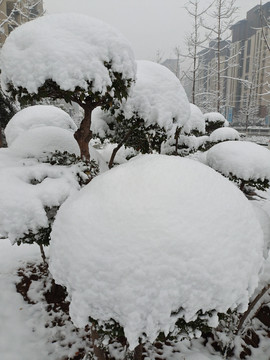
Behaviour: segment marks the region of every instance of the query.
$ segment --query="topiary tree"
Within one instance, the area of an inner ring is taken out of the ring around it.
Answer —
[[[207,164],[214,169],[219,172],[232,181],[235,182],[244,193],[249,194],[250,188],[254,188],[258,190],[266,190],[270,184],[270,154],[269,150],[255,143],[243,141],[226,141],[213,146],[207,153]]]
[[[218,112],[210,112],[204,114],[205,124],[206,133],[209,135],[215,130],[221,127],[229,126],[228,125],[229,123],[228,122],[222,114]]]
[[[253,211],[252,206],[236,187],[219,174],[208,167],[190,159],[155,154],[141,156],[100,175],[63,205],[53,225],[50,252],[50,270],[57,283],[66,287],[71,300],[70,311],[72,321],[79,327],[89,326],[94,333],[93,346],[104,352],[117,349],[122,359],[142,359],[144,350],[148,359],[146,349],[158,342],[165,342],[187,336],[199,335],[208,327],[217,327],[219,320],[218,313],[226,313],[228,309],[243,312],[257,284],[262,259],[263,237],[262,231]],[[95,355],[99,360],[111,357]]]
[[[74,102],[80,105],[84,111],[84,118],[74,136],[80,148],[81,157],[85,160],[90,160],[88,144],[92,136],[90,129],[92,112],[98,105],[108,110],[115,101],[119,103],[128,96],[129,89],[134,81],[136,69],[133,53],[127,41],[117,30],[98,20],[79,14],[53,14],[34,20],[19,27],[12,32],[6,41],[1,51],[2,65],[2,82],[8,95],[22,104],[31,103],[35,101],[40,101],[45,98],[58,99],[63,99],[67,102]]]
[[[130,146],[143,153],[156,152],[161,152],[161,144],[170,136],[174,136],[177,129],[182,127],[189,118],[190,109],[186,94],[181,84],[174,74],[165,67],[156,63],[148,61],[137,61],[137,78],[136,83],[130,96],[122,102],[121,106],[112,108],[112,112],[111,116],[99,115],[93,127],[95,132],[101,135],[109,136],[110,139],[118,144],[113,152],[108,167],[112,167],[115,156],[122,145]]]

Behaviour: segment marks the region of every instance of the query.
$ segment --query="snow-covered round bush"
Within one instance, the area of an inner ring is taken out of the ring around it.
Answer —
[[[239,185],[241,190],[245,191],[247,186],[255,187],[260,190],[264,190],[269,187],[270,177],[270,154],[269,150],[255,143],[243,141],[226,141],[213,146],[207,153],[207,164],[211,167]]]
[[[216,143],[231,140],[240,140],[240,135],[238,131],[232,128],[228,127],[223,127],[215,130],[211,133],[209,137],[209,141],[212,143]]]
[[[80,154],[80,149],[71,131],[53,126],[41,126],[39,127],[35,127],[23,132],[14,140],[9,148],[14,154],[23,158],[34,158],[42,160],[46,157],[55,152],[66,152],[70,154],[74,154],[78,157]],[[98,165],[101,173],[109,169],[105,161],[102,157],[93,147],[89,145],[89,150],[91,157]]]
[[[22,157],[30,157],[39,158],[44,157],[44,153],[59,151],[63,152],[66,151],[79,157],[80,152],[79,147],[73,136],[73,132],[64,129],[51,126],[43,126],[41,127],[36,127],[22,133],[15,139],[9,147],[11,151]]]
[[[112,117],[100,116],[96,116],[96,124],[92,127],[96,134],[104,134],[105,131],[112,138],[112,142],[132,147],[144,153],[148,153],[154,151],[160,152],[162,142],[166,140],[169,135],[174,135],[177,128],[181,128],[185,124],[189,117],[190,113],[190,108],[187,96],[179,80],[172,72],[162,65],[149,61],[137,61],[137,78],[132,92],[129,97],[122,102],[121,106],[113,111],[114,121],[112,123]]]
[[[228,121],[225,118],[221,113],[217,112],[211,112],[209,113],[205,113],[204,116],[206,129],[206,133],[210,134],[211,133],[215,130],[221,127],[225,127],[229,125]]]
[[[116,29],[101,21],[82,14],[64,13],[47,15],[26,23],[15,29],[8,37],[1,51],[1,71],[2,85],[10,96],[18,99],[22,104],[41,100],[46,97],[54,99],[63,99],[67,102],[73,101],[81,106],[84,111],[84,118],[75,134],[76,139],[80,147],[81,156],[89,161],[89,154],[88,145],[91,138],[90,128],[91,124],[91,111],[98,106],[109,108],[115,101],[120,102],[128,96],[129,89],[135,80],[136,66],[133,53],[128,42]]]
[[[262,258],[263,234],[252,207],[243,194],[225,178],[207,166],[195,161],[173,156],[145,155],[113,169],[95,178],[77,194],[67,200],[58,213],[53,227],[50,251],[50,270],[57,283],[66,287],[70,297],[70,315],[76,326],[83,327],[88,323],[90,317],[99,321],[99,325],[113,320],[122,326],[130,348],[134,349],[140,339],[154,341],[161,331],[166,335],[174,330],[178,319],[189,321],[197,319],[199,313],[205,313],[209,311],[226,312],[229,308],[244,311],[257,284]],[[217,316],[213,315],[209,322],[210,326],[217,326]]]
[[[20,134],[25,131],[36,127],[49,126],[53,126],[58,127],[69,130],[75,132],[77,128],[76,124],[66,112],[59,108],[51,105],[36,105],[24,109],[16,113],[11,119],[7,125],[5,129],[5,134],[8,146],[10,146],[15,139]]]

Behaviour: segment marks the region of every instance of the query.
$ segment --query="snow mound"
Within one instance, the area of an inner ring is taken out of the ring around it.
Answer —
[[[171,71],[164,66],[150,61],[146,61],[137,61],[137,79],[132,92],[125,102],[123,102],[121,109],[128,120],[136,114],[145,121],[145,126],[156,125],[156,124],[167,131],[172,129],[173,125],[182,126],[186,123],[190,115],[190,108],[186,93],[179,80]]]
[[[9,149],[16,154],[22,157],[30,157],[39,158],[45,155],[43,153],[54,152],[57,150],[62,152],[66,151],[77,156],[81,155],[80,154],[80,150],[78,144],[74,138],[73,133],[69,131],[64,129],[51,126],[44,126],[40,127],[34,128],[24,132],[13,141]]]
[[[8,146],[10,146],[15,139],[19,135],[23,132],[30,129],[37,127],[46,126],[53,126],[58,127],[69,130],[76,131],[77,127],[75,123],[67,113],[61,109],[51,105],[36,105],[24,109],[15,114],[12,118],[7,125],[5,129],[5,134]]]
[[[242,193],[225,178],[208,167],[195,161],[178,157],[161,155],[145,155],[111,170],[97,177],[77,194],[68,199],[58,212],[53,228],[50,252],[50,270],[57,283],[66,286],[71,300],[70,310],[71,318],[78,327],[85,327],[90,316],[101,321],[113,319],[122,325],[132,350],[138,343],[138,339],[144,332],[150,341],[154,341],[161,330],[166,334],[173,329],[178,317],[184,317],[186,321],[195,320],[197,312],[215,309],[219,312],[238,307],[238,311],[244,311],[258,282],[258,273],[262,262],[263,234],[252,207]]]
[[[195,105],[191,103],[190,104],[190,115],[189,119],[184,126],[182,132],[186,134],[189,134],[192,130],[196,130],[204,134],[205,132],[205,123],[204,116],[201,110]]]
[[[66,151],[71,154],[75,154],[76,156],[80,156],[80,150],[72,132],[64,129],[51,126],[40,127],[34,128],[24,132],[15,139],[9,148],[12,153],[23,158],[30,158],[32,157],[37,159],[44,158],[44,155],[57,151],[64,152]],[[108,166],[100,153],[89,145],[90,156],[91,160],[95,160],[98,164],[101,173],[108,170]]]
[[[26,23],[15,29],[8,37],[1,51],[1,68],[3,85],[10,83],[16,88],[22,86],[30,93],[37,93],[38,89],[46,80],[50,79],[54,81],[64,90],[74,91],[76,85],[84,89],[88,89],[88,84],[92,82],[94,92],[107,93],[107,87],[111,85],[109,70],[103,63],[110,64],[112,72],[119,72],[126,78],[134,79],[136,70],[133,53],[127,40],[116,29],[101,21],[81,14],[68,13],[64,14],[55,14],[47,15]]]
[[[254,179],[255,180],[261,179],[262,180],[266,179],[270,180],[270,151],[262,146],[251,142],[241,141],[227,141],[213,146],[207,153],[207,162],[209,166],[227,176],[231,174],[244,180]]]
[[[240,136],[237,130],[227,127],[223,127],[225,128],[219,128],[215,130],[211,133],[209,138],[210,142],[219,142],[229,140],[240,140]]]
[[[228,126],[229,124],[228,122],[222,114],[218,112],[208,112],[210,113],[205,113],[204,116],[205,122],[212,123],[219,122],[221,122],[225,125],[222,126]]]

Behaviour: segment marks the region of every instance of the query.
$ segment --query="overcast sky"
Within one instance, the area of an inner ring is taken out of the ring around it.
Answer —
[[[188,1],[184,0],[44,0],[44,6],[47,13],[62,12],[77,12],[86,14],[100,19],[112,25],[117,28],[124,34],[131,44],[137,59],[141,59],[156,60],[157,51],[160,51],[164,58],[174,57],[174,49],[178,46],[184,51],[185,45],[184,38],[191,32],[192,26],[192,20],[189,16],[184,8]],[[253,7],[259,4],[259,0],[236,0],[236,5],[239,9],[236,15],[238,20],[246,17],[246,12]],[[205,6],[211,2],[211,0],[202,0],[199,2]],[[267,2],[263,0],[263,4]]]

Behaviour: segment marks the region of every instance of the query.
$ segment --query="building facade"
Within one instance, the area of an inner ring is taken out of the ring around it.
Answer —
[[[0,48],[3,45],[7,37],[13,29],[20,25],[37,17],[42,15],[44,13],[43,6],[43,0],[0,0],[0,29],[1,27],[0,36]]]
[[[258,5],[249,10],[245,19],[239,21],[231,26],[231,41],[227,43],[223,42],[221,57],[221,66],[220,70],[221,82],[221,111],[227,116],[233,114],[234,118],[249,117],[249,118],[256,117],[264,118],[270,115],[270,10],[270,1],[262,6]],[[197,94],[205,94],[205,101],[213,103],[215,97],[217,80],[216,59],[215,44],[211,41],[208,49],[205,49],[199,53],[199,67],[197,89]],[[204,103],[199,99],[200,106]]]

